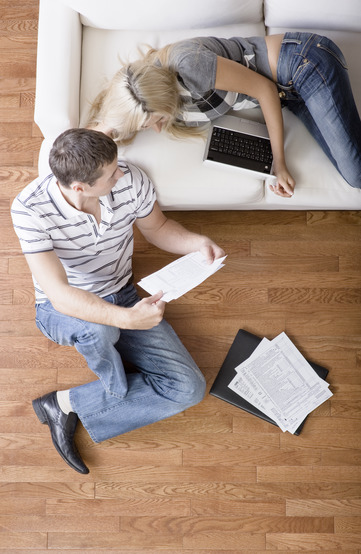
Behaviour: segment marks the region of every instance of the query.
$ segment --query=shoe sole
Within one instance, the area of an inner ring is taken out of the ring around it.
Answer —
[[[35,412],[39,420],[42,424],[48,424],[48,421],[46,413],[43,409],[41,403],[39,399],[36,399],[32,401],[32,405]]]
[[[46,424],[50,428],[47,415],[41,404],[40,399],[36,399],[32,401],[33,408],[35,413],[42,424]],[[51,438],[54,446],[56,450],[63,460],[73,469],[79,473],[84,474],[89,473],[89,470],[86,472],[80,470],[72,464],[69,461],[63,454],[58,445],[53,439],[52,432],[51,434]]]

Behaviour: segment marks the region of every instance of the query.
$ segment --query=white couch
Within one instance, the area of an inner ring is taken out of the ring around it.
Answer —
[[[157,47],[182,38],[200,35],[211,35],[227,37],[272,34],[289,30],[312,30],[326,35],[335,40],[344,52],[349,66],[351,80],[357,104],[361,112],[361,0],[306,0],[296,3],[285,0],[184,0],[178,5],[166,0],[40,0],[35,119],[44,137],[39,160],[39,174],[48,172],[48,153],[54,139],[66,128],[84,126],[90,103],[104,83],[119,67],[119,59],[135,59],[139,45],[148,44]],[[357,210],[361,208],[361,190],[352,188],[344,181],[300,122],[288,110],[284,110],[285,146],[288,165],[297,182],[295,194],[291,199],[283,199],[273,194],[264,181],[252,178],[236,169],[209,168],[202,163],[204,144],[202,139],[175,140],[151,130],[140,132],[133,144],[120,150],[120,154],[143,168],[153,180],[157,190],[159,202],[164,209],[186,210],[199,209],[223,210],[284,209],[336,209]],[[257,109],[244,112],[242,116],[258,119],[263,117]]]

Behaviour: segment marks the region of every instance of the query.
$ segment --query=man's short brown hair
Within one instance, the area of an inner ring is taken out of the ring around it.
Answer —
[[[102,174],[102,168],[107,165],[111,164],[117,156],[117,147],[115,142],[109,137],[102,132],[80,128],[70,129],[62,133],[55,141],[49,155],[49,164],[53,173],[61,185],[68,187],[75,181],[81,182],[92,186],[95,182]]]

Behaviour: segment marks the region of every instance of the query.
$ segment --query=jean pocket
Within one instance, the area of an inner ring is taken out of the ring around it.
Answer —
[[[60,344],[60,343],[51,336],[46,329],[40,320],[39,320],[36,316],[35,321],[37,327],[42,333],[45,337],[55,343]]]
[[[345,69],[348,70],[347,63],[343,54],[339,47],[330,39],[326,37],[321,37],[318,43],[317,42],[317,47],[326,52],[330,54],[333,58],[337,60],[340,65]]]

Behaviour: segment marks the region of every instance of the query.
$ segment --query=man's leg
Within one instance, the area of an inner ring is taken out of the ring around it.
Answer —
[[[203,398],[205,390],[205,381],[199,369],[171,327],[163,320],[161,324],[148,331],[121,330],[86,322],[57,313],[48,302],[37,309],[37,325],[47,337],[60,344],[74,345],[85,358],[89,366],[98,376],[100,380],[70,389],[70,401],[74,412],[78,415],[95,443],[106,439],[171,416],[197,403]],[[106,298],[106,300],[127,307],[134,305],[139,299],[134,288],[129,286],[119,293]],[[139,373],[125,375],[121,357],[135,365]]]
[[[105,389],[119,398],[123,398],[127,392],[127,383],[121,357],[115,346],[119,338],[120,330],[114,327],[92,323],[63,314],[55,310],[49,301],[37,306],[36,317],[36,324],[46,337],[60,345],[74,346],[85,359],[89,368],[96,374]]]
[[[49,302],[37,306],[36,324],[45,336],[56,343],[64,345],[74,345],[80,353],[84,355],[90,368],[98,375],[107,391],[121,398],[125,396],[127,391],[127,383],[120,355],[114,346],[119,336],[119,330],[113,327],[97,325],[64,315],[55,310]],[[88,473],[89,471],[80,456],[75,445],[74,439],[78,418],[72,406],[70,413],[66,395],[59,395],[54,391],[32,401],[34,409],[40,421],[49,426],[53,443],[56,449],[61,456],[72,468],[81,473]]]
[[[70,394],[71,404],[94,442],[99,442],[174,415],[198,403],[203,399],[205,391],[205,380],[198,367],[169,324],[164,319],[158,326],[146,331],[121,330],[117,347],[124,359],[130,362],[137,368],[138,373],[127,374],[128,392],[124,398],[120,399],[106,391],[99,380],[71,389]]]

